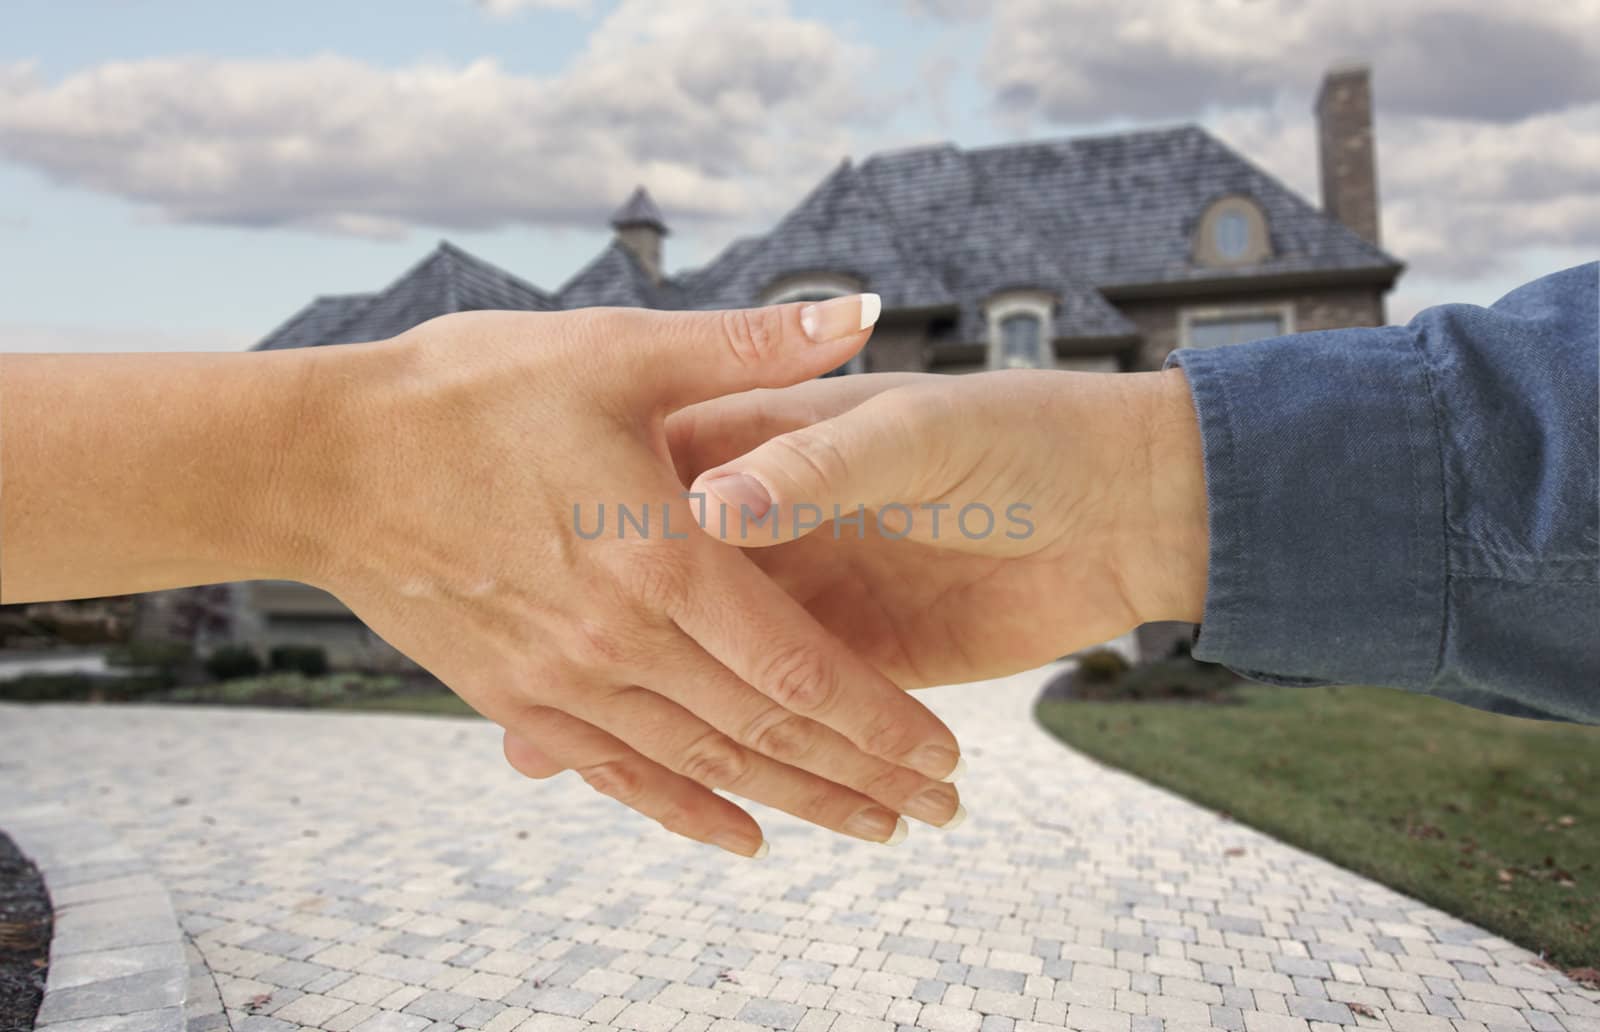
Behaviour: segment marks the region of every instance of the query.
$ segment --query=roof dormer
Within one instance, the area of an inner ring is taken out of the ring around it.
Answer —
[[[1257,264],[1272,255],[1269,227],[1265,213],[1259,204],[1250,197],[1240,194],[1222,196],[1211,203],[1199,218],[1192,246],[1192,255],[1197,264],[1213,267],[1225,267]]]

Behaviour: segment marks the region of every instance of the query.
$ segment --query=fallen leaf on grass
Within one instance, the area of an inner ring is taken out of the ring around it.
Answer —
[[[1556,823],[1562,827],[1572,827],[1576,822],[1575,816],[1567,815],[1563,815],[1557,819]]]
[[[1497,873],[1498,880],[1502,883],[1510,883],[1514,881],[1514,875],[1509,869],[1500,869]]]

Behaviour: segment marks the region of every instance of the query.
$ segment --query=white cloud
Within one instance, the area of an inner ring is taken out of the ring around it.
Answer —
[[[1600,0],[1522,0],[1514,5],[1475,0],[1234,0],[1198,4],[1185,0],[994,0],[992,30],[981,68],[999,116],[1019,127],[1196,118],[1314,202],[1320,201],[1311,96],[1324,67],[1354,57],[1373,65],[1384,245],[1411,265],[1409,277],[1440,285],[1496,282],[1533,252],[1600,251]],[[914,8],[936,16],[967,13],[964,0],[908,0]]]
[[[1427,276],[1469,279],[1494,274],[1514,262],[1518,253],[1531,248],[1600,248],[1600,102],[1505,124],[1383,113],[1382,78],[1375,80],[1377,97],[1377,154],[1385,247]],[[1292,94],[1270,108],[1217,113],[1206,121],[1218,135],[1312,201],[1321,201],[1316,168],[1317,145],[1308,96]]]
[[[418,225],[477,230],[517,222],[596,227],[639,181],[646,183],[673,219],[716,220],[770,213],[770,205],[798,194],[853,147],[852,127],[871,122],[880,112],[858,87],[872,56],[819,22],[794,17],[781,0],[693,0],[671,4],[626,0],[591,33],[586,50],[558,77],[536,78],[509,74],[493,62],[389,69],[334,55],[288,60],[156,59],[109,63],[48,83],[29,65],[0,66],[0,154],[61,182],[140,202],[173,220],[248,225],[293,225],[331,232],[390,237]]]
[[[993,33],[984,59],[984,72],[1002,107],[1054,122],[1095,121],[1118,117],[1184,117],[1212,107],[1266,104],[1287,84],[1340,59],[1357,56],[1383,69],[1388,110],[1409,114],[1508,121],[1600,98],[1600,0],[1523,0],[1513,5],[1482,0],[1229,0],[1201,4],[1186,0],[1124,0],[1113,6],[1094,0],[995,0]]]

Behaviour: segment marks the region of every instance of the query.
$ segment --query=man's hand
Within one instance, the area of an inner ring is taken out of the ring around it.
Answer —
[[[310,535],[303,579],[330,590],[385,639],[433,672],[481,712],[515,733],[540,727],[548,753],[598,788],[682,834],[751,856],[765,849],[760,830],[747,814],[712,790],[730,791],[860,839],[889,842],[905,834],[901,812],[942,825],[959,811],[955,790],[939,782],[958,766],[957,744],[938,718],[849,650],[739,552],[701,533],[670,461],[664,423],[668,412],[722,394],[804,380],[843,362],[862,345],[877,307],[852,296],[813,306],[791,305],[739,312],[669,313],[617,309],[545,314],[475,312],[433,320],[387,343],[328,349],[318,376],[333,389],[307,402],[307,424],[285,461],[284,508],[302,519],[311,496],[325,532]]]
[[[832,632],[905,689],[984,679],[1030,668],[1154,619],[1198,620],[1204,601],[1207,541],[1206,507],[1198,428],[1181,371],[1100,376],[1059,372],[1010,372],[959,377],[913,374],[849,376],[727,398],[690,407],[669,420],[669,439],[681,478],[707,494],[706,525],[750,549],[749,555]],[[526,773],[546,777],[561,768],[551,750],[553,729],[535,725],[532,733],[507,744]],[[750,478],[732,487],[725,521],[717,499],[731,478]]]

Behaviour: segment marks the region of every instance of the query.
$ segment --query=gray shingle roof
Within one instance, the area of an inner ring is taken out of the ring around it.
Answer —
[[[1305,273],[1359,276],[1387,286],[1399,272],[1400,263],[1300,197],[1196,125],[963,151],[949,144],[874,155],[858,166],[843,162],[769,232],[735,241],[704,267],[654,283],[630,250],[613,240],[553,297],[446,242],[382,293],[319,298],[262,341],[260,349],[385,338],[442,313],[484,308],[540,310],[597,306],[713,308],[755,305],[782,279],[812,273],[848,274],[883,296],[886,309],[943,309],[958,317],[953,342],[982,343],[987,331],[980,304],[997,290],[1043,288],[1060,298],[1055,332],[1066,338],[1131,338],[1137,331],[1103,294],[1117,289]],[[1210,203],[1227,194],[1244,194],[1259,203],[1268,221],[1273,253],[1257,264],[1218,269],[1192,260],[1192,233]],[[666,229],[660,211],[641,186],[612,218],[615,225],[651,224]]]
[[[449,313],[487,309],[543,311],[555,309],[554,300],[536,287],[464,251],[444,240],[429,254],[381,292],[373,295],[349,295],[335,299],[321,298],[257,345],[257,350],[335,343],[353,343],[387,339],[433,317]],[[342,319],[330,318],[338,312],[329,304],[325,316],[318,316],[318,305],[335,300],[343,306]]]
[[[328,343],[332,340],[331,331],[350,318],[352,314],[372,299],[372,294],[320,295],[256,344],[253,350],[265,350],[304,347]]]
[[[695,275],[690,307],[702,308],[740,307],[757,303],[773,283],[786,277],[818,272],[845,274],[861,281],[865,288],[881,294],[886,308],[920,308],[952,305],[956,298],[930,267],[906,249],[908,245],[882,205],[845,161],[771,231],[727,250]]]
[[[1197,125],[988,148],[968,152],[968,159],[990,178],[1065,267],[1099,288],[1299,272],[1370,270],[1376,275],[1398,271],[1398,261],[1310,204]],[[1269,224],[1273,255],[1259,264],[1221,269],[1199,265],[1191,259],[1192,232],[1209,203],[1227,194],[1244,194],[1261,205]]]
[[[599,255],[561,287],[554,301],[560,309],[608,306],[658,308],[670,309],[683,307],[681,283],[673,280],[654,283],[633,252],[614,238],[602,250]]]

